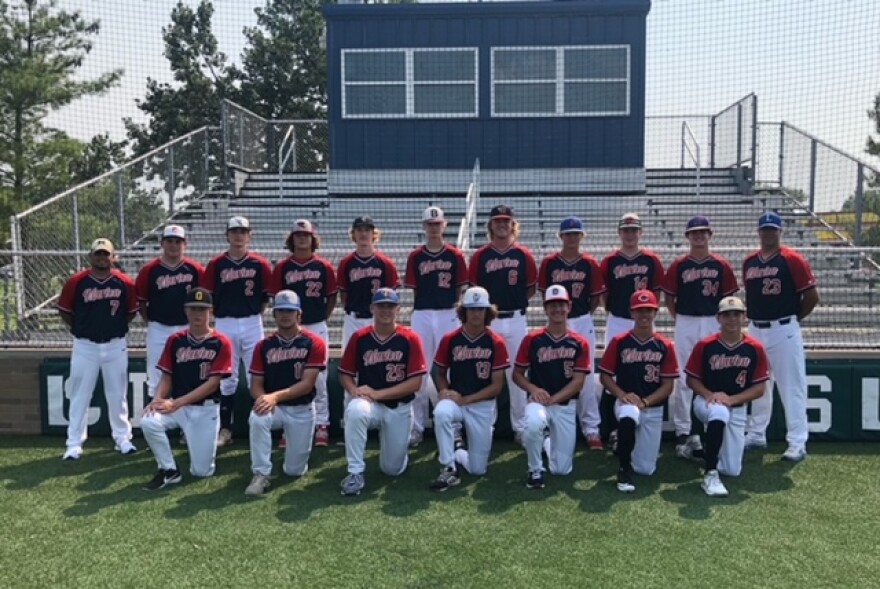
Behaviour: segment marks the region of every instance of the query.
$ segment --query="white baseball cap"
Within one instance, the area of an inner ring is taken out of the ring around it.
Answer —
[[[431,206],[426,208],[422,216],[422,221],[430,223],[439,222],[443,222],[445,219],[444,213],[442,209],[435,206]]]
[[[477,286],[478,287],[472,287],[467,289],[462,297],[461,302],[463,308],[489,308],[492,306],[488,292],[485,288]]]
[[[718,313],[723,313],[729,311],[736,311],[745,312],[746,308],[742,300],[735,296],[729,296],[722,299],[719,304]]]
[[[292,230],[292,233],[304,233],[313,234],[314,232],[313,227],[310,221],[306,219],[297,219],[294,223]]]
[[[249,230],[251,229],[249,220],[245,217],[241,216],[235,216],[230,218],[227,225],[227,230],[238,229],[245,229]]]
[[[179,225],[169,225],[164,228],[162,235],[162,238],[176,238],[186,240],[185,231],[183,227]]]
[[[90,253],[95,253],[99,251],[103,251],[111,255],[115,252],[115,248],[110,240],[105,238],[98,238],[93,241],[90,248]]]
[[[275,295],[274,300],[273,308],[279,310],[285,310],[300,311],[301,309],[300,297],[293,290],[281,290]]]
[[[552,285],[545,291],[544,303],[560,300],[561,301],[571,301],[568,292],[564,286],[558,285]]]

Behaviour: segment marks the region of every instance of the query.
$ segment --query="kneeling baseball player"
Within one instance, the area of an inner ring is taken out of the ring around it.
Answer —
[[[155,476],[143,487],[151,492],[181,482],[181,476],[170,447],[167,430],[179,428],[184,432],[191,462],[190,473],[197,477],[208,477],[213,475],[215,468],[216,443],[219,430],[220,382],[232,374],[232,345],[226,336],[212,329],[210,324],[213,304],[211,293],[203,288],[196,288],[186,293],[185,310],[188,328],[169,336],[158,366],[162,374],[154,399],[145,407],[141,425],[142,432],[160,468]]]
[[[299,297],[293,290],[282,290],[275,294],[273,313],[278,331],[257,343],[250,369],[252,377],[251,393],[255,402],[249,417],[250,449],[253,478],[244,493],[250,496],[261,496],[270,487],[272,439],[271,430],[283,428],[286,441],[283,471],[289,476],[301,476],[306,473],[314,435],[316,415],[315,404],[317,376],[326,368],[326,347],[322,338],[313,332],[300,328],[302,305]]]
[[[510,362],[504,339],[487,327],[497,315],[497,309],[490,303],[488,291],[481,287],[472,287],[465,292],[456,310],[461,327],[444,335],[440,340],[434,362],[437,367],[436,383],[439,399],[434,411],[434,428],[442,471],[429,487],[434,490],[443,491],[460,483],[459,464],[470,474],[481,475],[486,473],[491,448],[493,428],[496,416],[496,399],[503,387]],[[463,425],[467,436],[468,448],[456,440],[456,430]]]
[[[749,402],[762,396],[769,376],[768,361],[763,345],[757,340],[742,333],[746,307],[738,297],[730,296],[721,300],[716,317],[721,327],[720,332],[699,341],[692,352],[685,369],[688,387],[697,394],[694,400],[694,412],[705,426],[705,475],[702,487],[708,496],[727,496],[728,492],[718,473],[734,477],[740,475],[745,444],[746,407]]]
[[[613,337],[606,349],[600,367],[601,373],[600,380],[605,389],[616,398],[614,410],[618,425],[618,440],[616,452],[620,463],[617,479],[617,489],[622,492],[634,492],[633,472],[649,476],[655,472],[662,433],[663,406],[673,389],[675,379],[679,376],[674,343],[654,330],[654,322],[659,308],[655,294],[648,290],[636,290],[630,298],[630,310],[635,326],[630,330]]]

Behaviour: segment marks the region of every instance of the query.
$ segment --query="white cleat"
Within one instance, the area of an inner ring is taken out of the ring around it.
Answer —
[[[708,470],[701,486],[707,496],[724,497],[728,496],[728,491],[722,482],[719,475],[718,470]]]
[[[73,447],[68,447],[62,457],[62,460],[69,461],[75,461],[80,459],[83,451],[81,446],[71,446]]]
[[[802,445],[790,444],[782,456],[783,459],[788,461],[799,462],[805,459],[807,455],[806,448]]]
[[[133,454],[137,452],[137,448],[129,441],[125,441],[120,444],[116,445],[115,449],[122,454],[125,455]]]

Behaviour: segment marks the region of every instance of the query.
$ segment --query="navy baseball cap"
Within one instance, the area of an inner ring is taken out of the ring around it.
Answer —
[[[281,290],[275,295],[274,300],[273,309],[280,310],[301,311],[301,305],[299,296],[293,290]]]
[[[758,221],[758,229],[769,228],[782,229],[782,219],[776,212],[768,212],[761,215]]]
[[[685,231],[685,235],[692,231],[697,231],[704,230],[712,232],[710,221],[706,216],[699,215],[691,218],[687,223]]]
[[[373,295],[372,300],[372,304],[390,304],[399,305],[400,301],[398,293],[393,289],[385,287],[377,290]]]
[[[513,208],[508,205],[503,204],[497,205],[490,210],[490,220],[499,219],[512,219],[516,216],[514,214]]]
[[[569,216],[560,223],[559,234],[576,233],[584,234],[583,222],[577,216]]]
[[[371,216],[367,215],[363,215],[355,218],[352,224],[352,229],[363,227],[375,228],[375,224]]]
[[[200,287],[191,290],[187,292],[184,307],[209,308],[213,307],[213,300],[210,291]]]

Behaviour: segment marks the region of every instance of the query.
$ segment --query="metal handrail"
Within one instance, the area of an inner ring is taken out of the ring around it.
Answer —
[[[470,249],[471,243],[473,239],[475,230],[478,204],[480,193],[479,177],[480,175],[480,167],[479,158],[476,158],[472,174],[472,181],[469,185],[466,197],[466,210],[465,215],[461,222],[458,235],[457,244],[458,248],[464,251]]]
[[[283,198],[283,169],[289,157],[293,156],[293,162],[294,172],[296,168],[295,150],[296,146],[296,136],[294,124],[290,124],[288,127],[280,144],[278,152],[278,195],[279,199]],[[290,139],[290,145],[287,153],[283,153],[288,140]]]
[[[712,116],[716,117],[720,116],[729,110],[735,107],[750,98],[754,98],[756,96],[754,92],[751,92],[731,104]]]
[[[789,123],[784,120],[778,123],[768,122],[762,122],[762,124],[778,124],[788,128],[798,133],[824,147],[867,168],[880,177],[880,169],[879,169],[851,154],[831,145],[825,141]]]
[[[690,156],[695,165],[696,175],[696,191],[695,196],[699,199],[701,190],[701,151],[699,143],[687,122],[683,120],[681,135],[681,168],[685,168],[685,152]],[[687,142],[687,137],[689,135],[694,145],[694,151]]]

